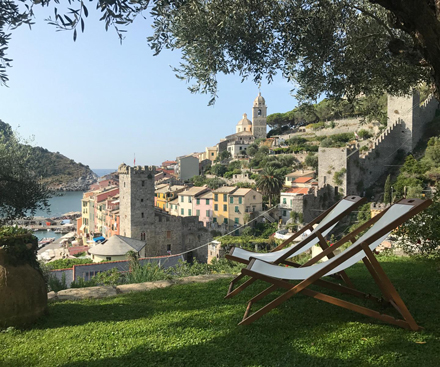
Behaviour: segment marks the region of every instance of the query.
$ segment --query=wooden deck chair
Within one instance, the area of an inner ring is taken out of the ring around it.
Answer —
[[[411,199],[403,199],[375,217],[352,233],[348,235],[305,264],[297,268],[279,266],[257,259],[252,259],[242,273],[256,279],[260,279],[271,284],[271,286],[250,300],[242,320],[239,324],[247,325],[251,323],[296,294],[300,293],[377,319],[397,326],[415,331],[420,329],[399,295],[375,257],[373,251],[388,235],[391,231],[429,206],[433,202],[429,200]],[[361,260],[363,261],[383,295],[382,300],[354,289],[326,281],[321,278],[346,269]],[[312,290],[308,288],[311,284],[325,287],[361,298],[373,300],[390,304],[399,312],[403,319],[397,319],[393,317],[359,305]],[[373,224],[371,228],[344,251],[322,263],[316,263],[320,258],[327,256],[348,240],[352,239],[371,224]],[[287,291],[250,315],[252,304],[279,288],[283,288]],[[293,284],[288,281],[301,281],[297,284]]]
[[[247,265],[251,257],[261,259],[276,264],[285,263],[286,259],[296,256],[304,252],[319,243],[324,251],[328,246],[323,238],[338,224],[338,222],[366,201],[366,199],[361,197],[360,196],[347,196],[331,207],[288,239],[283,242],[269,253],[260,253],[249,251],[236,247],[232,247],[229,253],[225,256],[227,259],[243,263]],[[245,276],[241,274],[231,281],[227,294],[224,298],[230,298],[239,293],[253,283],[256,279],[251,279],[234,289],[235,284]],[[297,244],[289,247],[285,247],[308,230],[312,230],[311,234]],[[349,283],[349,280],[343,272],[341,275],[344,279],[344,281]],[[312,227],[316,224],[319,224],[314,228]]]

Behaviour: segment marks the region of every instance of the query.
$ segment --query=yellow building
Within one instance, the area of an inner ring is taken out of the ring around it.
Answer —
[[[91,191],[83,194],[82,205],[82,224],[80,228],[80,231],[85,235],[87,235],[94,231],[94,211],[91,204],[90,198],[94,193],[95,192]]]
[[[239,188],[234,192],[229,195],[229,222],[230,226],[236,226],[236,227],[244,225],[246,217],[247,215],[249,220],[252,213],[262,211],[263,200],[262,199],[262,194],[252,189],[248,188]]]
[[[213,222],[220,224],[229,224],[229,218],[228,207],[229,195],[235,192],[239,188],[235,187],[224,186],[212,191],[213,195]]]
[[[155,205],[159,208],[165,211],[169,211],[170,209],[168,202],[176,198],[179,193],[185,190],[185,186],[181,185],[175,185],[171,186],[167,184],[163,184],[165,185],[160,185],[156,188],[155,193]]]

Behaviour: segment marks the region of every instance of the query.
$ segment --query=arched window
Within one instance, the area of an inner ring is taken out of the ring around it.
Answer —
[[[262,112],[260,108],[257,113],[258,116],[261,116]]]
[[[142,232],[141,235],[141,240],[144,241],[145,239],[145,232]]]

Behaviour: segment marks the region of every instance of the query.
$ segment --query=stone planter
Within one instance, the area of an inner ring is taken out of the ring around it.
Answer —
[[[0,329],[12,326],[21,327],[31,324],[45,312],[47,308],[47,290],[45,282],[41,273],[28,264],[12,265],[9,256],[5,250],[0,249]]]

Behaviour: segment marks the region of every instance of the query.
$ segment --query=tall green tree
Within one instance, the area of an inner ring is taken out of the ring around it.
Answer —
[[[9,130],[5,133],[0,130],[0,224],[8,223],[13,220],[28,215],[34,215],[36,210],[40,209],[44,210],[49,208],[48,200],[53,193],[41,182],[41,178],[36,175],[33,168],[36,163],[31,146],[20,143],[20,140],[12,133]]]
[[[267,167],[259,176],[256,181],[257,188],[261,191],[263,195],[267,195],[269,199],[269,207],[271,207],[271,201],[274,196],[279,195],[281,190],[283,186],[284,177],[278,173],[276,171],[273,167]]]
[[[384,203],[387,204],[391,203],[392,198],[391,197],[391,179],[390,175],[388,175],[385,183],[384,190]]]
[[[293,0],[286,1],[251,0],[94,0],[106,28],[114,28],[122,41],[125,28],[140,14],[151,14],[154,33],[147,40],[156,54],[165,49],[180,49],[183,63],[175,70],[180,78],[196,82],[189,89],[194,92],[208,93],[215,97],[217,92],[217,74],[239,74],[243,79],[251,78],[258,84],[265,76],[270,82],[277,72],[298,85],[297,96],[314,99],[322,93],[351,98],[363,92],[368,95],[386,91],[392,93],[405,92],[422,81],[434,85],[438,97],[440,89],[440,2],[432,0]],[[33,22],[33,9],[38,5],[55,7],[54,16],[48,21],[60,29],[72,30],[74,40],[84,28],[88,14],[87,3],[81,0],[69,0],[68,11],[58,10],[59,0],[7,0],[0,3],[0,77],[3,82],[8,81],[5,71],[10,61],[5,55],[10,37],[8,29]]]

